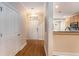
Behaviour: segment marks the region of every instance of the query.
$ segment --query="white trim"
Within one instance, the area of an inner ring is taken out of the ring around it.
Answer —
[[[30,38],[26,38],[29,40],[43,40],[45,39],[41,39],[37,38],[38,39]]]
[[[79,53],[73,52],[65,52],[57,51],[53,51],[53,55],[62,56],[79,56]]]
[[[24,45],[27,45],[26,41],[24,44],[17,48],[16,49],[11,55],[10,53],[10,56],[14,56],[21,50],[26,46]]]
[[[45,46],[44,45],[44,49],[46,56],[48,56],[47,51]]]

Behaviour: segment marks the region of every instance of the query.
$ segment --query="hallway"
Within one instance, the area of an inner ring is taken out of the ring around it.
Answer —
[[[16,56],[45,56],[44,45],[44,41],[42,40],[27,40],[27,44],[21,51],[16,54]]]
[[[53,45],[52,34],[52,11],[53,13],[52,9],[54,8],[51,8],[53,4],[52,3],[40,2],[1,2],[0,5],[0,13],[1,11],[0,16],[0,56],[16,56],[14,55],[19,56],[43,56],[52,55],[52,49],[51,45]],[[30,39],[32,40],[29,40]]]

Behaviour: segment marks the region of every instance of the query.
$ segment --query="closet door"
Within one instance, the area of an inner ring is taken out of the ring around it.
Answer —
[[[0,10],[0,55],[2,55],[3,51],[2,53],[3,49],[2,40],[2,26],[3,28],[2,23],[3,20],[1,8]],[[1,3],[0,6],[1,7],[2,7]]]
[[[7,7],[6,6],[5,14],[6,18],[4,18],[4,29],[6,30],[3,31],[5,38],[4,36],[5,42],[4,40],[5,43],[6,55],[10,55],[14,54],[17,50],[17,48],[21,45],[19,44],[20,40],[19,42],[20,39],[18,35],[18,24],[17,15],[15,11]],[[17,43],[18,43],[18,44],[17,45]]]
[[[6,55],[6,45],[5,47],[6,43],[5,45],[5,40],[4,37],[5,39],[4,31],[7,29],[4,28],[6,16],[6,12],[5,9],[6,11],[6,6],[1,3],[0,4],[1,9],[2,7],[2,12],[0,9],[0,55]],[[5,19],[4,20],[4,18],[5,18]]]
[[[0,12],[0,35],[1,37],[0,37],[0,55],[12,55],[14,53],[18,50],[17,48],[20,47],[20,38],[19,39],[18,32],[19,32],[19,29],[18,30],[19,23],[17,18],[17,13],[8,7],[9,7],[3,4],[0,4],[2,8],[2,12]],[[17,43],[19,43],[17,44]],[[1,35],[2,35],[2,36]]]
[[[3,26],[3,20],[4,16],[3,18],[3,12],[4,8],[3,4],[0,3],[0,40],[2,36]]]
[[[19,15],[20,14],[16,14],[18,13],[16,12],[10,8],[8,7],[10,6],[7,6],[2,3],[2,5],[0,2],[0,7],[2,7],[2,13],[0,10],[0,55],[14,55],[18,50],[19,52],[19,50],[22,45],[23,44],[25,44],[23,43],[27,41],[22,40],[23,35],[21,38],[22,33],[21,35],[21,25],[22,27],[21,20],[22,20]]]

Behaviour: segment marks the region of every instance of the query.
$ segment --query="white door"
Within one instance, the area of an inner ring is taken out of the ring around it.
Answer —
[[[30,20],[29,23],[29,38],[32,39],[39,39],[39,21],[37,20]]]

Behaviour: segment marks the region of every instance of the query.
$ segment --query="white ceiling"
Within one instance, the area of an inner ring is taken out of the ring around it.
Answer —
[[[42,8],[43,10],[43,7],[44,3],[42,2],[20,2],[27,8],[39,8],[37,9]]]
[[[27,12],[31,12],[32,8],[34,10],[32,11],[39,13],[37,12],[42,13],[44,12],[44,2],[22,2],[21,5],[22,3],[24,7],[26,7]]]
[[[53,2],[53,17],[56,18],[64,18],[64,17],[72,15],[79,12],[79,2]],[[56,9],[56,5],[60,6],[59,7],[59,8]]]
[[[75,13],[79,13],[79,2],[53,2],[53,18],[64,18],[64,16],[69,16],[75,14]],[[34,8],[36,10],[34,11],[39,11],[44,12],[45,5],[44,7],[45,2],[5,2],[3,3],[7,3],[17,9],[17,4],[19,8],[22,9],[26,8],[29,13],[29,9]],[[55,7],[57,4],[59,7],[57,10]],[[61,11],[61,13],[58,12]]]
[[[20,7],[22,10],[24,6],[25,9],[26,7],[27,12],[28,10],[28,13],[31,8],[34,8],[35,11],[39,11],[43,12],[44,10],[44,2],[9,2],[7,3],[16,8],[17,8],[17,4],[19,8]]]

